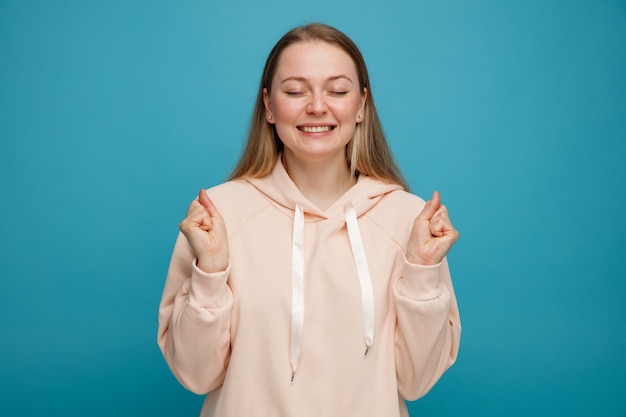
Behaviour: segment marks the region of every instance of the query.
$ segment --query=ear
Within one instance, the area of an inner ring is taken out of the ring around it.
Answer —
[[[266,112],[266,118],[268,122],[268,123],[272,124],[276,123],[273,117],[273,112],[272,112],[267,88],[263,88],[263,99]]]
[[[365,103],[366,105],[367,97],[368,93],[367,88],[363,87],[363,95],[362,93],[361,98],[357,112],[357,118],[356,120],[358,124],[364,120]]]

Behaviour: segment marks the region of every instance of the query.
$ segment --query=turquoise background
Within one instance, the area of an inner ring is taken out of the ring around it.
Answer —
[[[0,0],[0,339],[0,406],[6,416],[197,416],[202,398],[184,390],[171,375],[156,345],[157,307],[179,221],[197,190],[221,182],[233,166],[242,146],[264,58],[278,38],[292,26],[318,20],[337,26],[357,41],[369,65],[375,98],[391,144],[414,192],[427,198],[434,188],[440,190],[462,238],[449,255],[464,327],[459,361],[424,399],[409,405],[413,416],[626,416],[626,168],[626,1],[575,1],[321,1],[301,3],[290,1],[66,1]]]

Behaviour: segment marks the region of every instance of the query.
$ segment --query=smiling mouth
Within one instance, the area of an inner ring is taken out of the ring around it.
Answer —
[[[322,133],[326,132],[331,131],[336,127],[334,126],[299,126],[298,129],[306,133]]]

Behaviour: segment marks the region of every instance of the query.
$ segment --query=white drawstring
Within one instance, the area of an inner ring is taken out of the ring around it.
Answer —
[[[291,383],[293,383],[301,355],[304,320],[304,216],[303,207],[297,203],[295,209],[292,244],[292,301],[290,347]],[[347,229],[361,289],[363,326],[363,336],[366,347],[364,356],[366,356],[373,344],[375,323],[374,314],[374,303],[372,283],[359,228],[355,208],[350,204],[346,204],[345,213]]]
[[[292,305],[291,324],[290,347],[290,361],[292,370],[291,381],[293,383],[301,352],[303,330],[304,314],[304,215],[302,206],[297,204],[295,210],[292,245]]]
[[[364,340],[366,345],[365,356],[366,356],[374,341],[374,329],[375,325],[374,316],[374,304],[372,283],[359,228],[355,208],[350,204],[346,204],[345,211],[347,228],[354,259],[356,266],[361,288],[362,306],[363,324]]]

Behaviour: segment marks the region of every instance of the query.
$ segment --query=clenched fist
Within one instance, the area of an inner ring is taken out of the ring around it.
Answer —
[[[416,217],[407,247],[406,254],[407,259],[410,263],[424,265],[435,265],[441,262],[460,235],[454,228],[450,220],[446,207],[441,202],[439,193],[435,191],[432,197],[426,204],[421,213]]]
[[[203,188],[199,193],[198,199],[194,200],[191,204],[185,217],[179,225],[179,229],[186,237],[197,259],[197,266],[205,272],[210,273],[223,271],[227,268],[229,261],[228,240],[226,228],[223,219]]]

